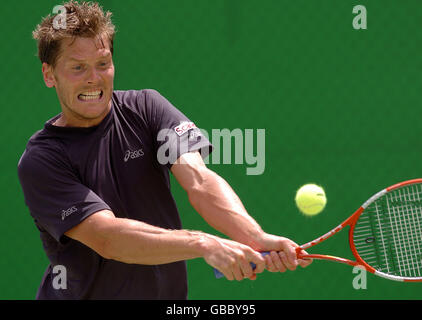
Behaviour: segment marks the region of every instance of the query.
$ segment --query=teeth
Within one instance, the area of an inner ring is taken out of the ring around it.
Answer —
[[[100,90],[96,91],[90,91],[81,93],[78,97],[82,100],[92,100],[99,99],[101,95],[102,91]]]
[[[95,100],[99,98],[101,96],[80,96],[81,101],[82,100],[86,100],[84,101],[89,100]]]
[[[101,90],[97,91],[95,91],[85,92],[81,93],[81,95],[90,96],[96,96],[101,94]]]

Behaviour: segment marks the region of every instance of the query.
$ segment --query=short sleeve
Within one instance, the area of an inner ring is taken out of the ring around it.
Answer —
[[[169,169],[183,153],[195,151],[199,151],[202,157],[205,158],[212,152],[213,147],[208,139],[196,124],[188,118],[157,91],[150,89],[140,91],[141,93],[138,97],[138,104],[142,104],[146,114],[153,133],[153,137],[155,141],[157,160],[161,165],[166,165]]]
[[[42,150],[27,149],[20,159],[18,166],[18,175],[24,195],[25,202],[38,227],[43,229],[58,241],[61,241],[63,234],[81,222],[90,215],[98,211],[110,208],[102,199],[91,190],[82,184],[73,172],[65,157],[56,150],[53,151],[48,149]]]

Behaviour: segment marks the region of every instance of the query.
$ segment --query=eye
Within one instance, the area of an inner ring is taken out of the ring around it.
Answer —
[[[82,66],[80,65],[75,65],[77,66],[73,66],[72,69],[78,71],[82,70]]]
[[[109,62],[107,61],[102,61],[104,62],[100,62],[99,65],[100,67],[104,67],[108,66]]]

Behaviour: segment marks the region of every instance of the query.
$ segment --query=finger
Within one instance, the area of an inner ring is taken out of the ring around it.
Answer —
[[[300,255],[298,255],[300,258],[298,260],[299,265],[304,268],[311,264],[314,261],[310,258],[306,258],[307,252],[303,250],[301,250]]]
[[[313,261],[312,259],[299,259],[298,262],[301,267],[304,268],[310,265]]]
[[[296,247],[292,246],[295,244],[292,242],[292,245],[287,245],[283,250],[283,251],[285,254],[287,260],[288,266],[290,270],[295,270],[298,264],[297,258]],[[291,269],[292,268],[294,269]]]
[[[219,270],[224,276],[227,280],[231,281],[235,280],[234,279],[232,272],[227,270],[228,271]]]
[[[296,268],[297,264],[293,265],[289,260],[286,253],[284,251],[280,251],[278,254],[279,257],[285,267],[292,271],[294,271]]]
[[[258,273],[262,273],[265,269],[266,265],[266,261],[262,255],[258,253],[254,252],[252,256],[250,261],[255,264],[255,268],[253,269],[253,273],[257,274]]]
[[[277,271],[281,272],[285,272],[286,271],[286,267],[283,262],[282,263],[281,257],[279,253],[275,251],[271,251],[270,254],[272,260],[275,266],[276,270],[277,273]]]
[[[233,266],[232,270],[234,277],[237,281],[240,281],[244,279],[244,277],[240,267],[239,264],[235,264],[237,265]]]
[[[276,272],[278,271],[275,266],[272,260],[270,255],[266,255],[264,258],[266,263],[266,269],[270,272]]]
[[[240,268],[243,276],[242,279],[251,277],[253,274],[253,270],[251,264],[246,259],[242,259],[240,263]]]
[[[238,264],[237,264],[235,259],[232,258],[227,261],[225,261],[224,266],[221,271],[229,281],[237,280],[240,276],[240,270]]]

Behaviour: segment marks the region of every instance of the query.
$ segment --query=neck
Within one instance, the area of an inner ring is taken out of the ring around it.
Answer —
[[[62,112],[58,119],[54,121],[53,125],[61,127],[82,127],[86,128],[95,126],[101,123],[102,121],[107,115],[111,109],[111,101],[109,105],[102,114],[97,117],[90,119],[92,118],[85,118],[75,114],[68,115],[66,112]]]

